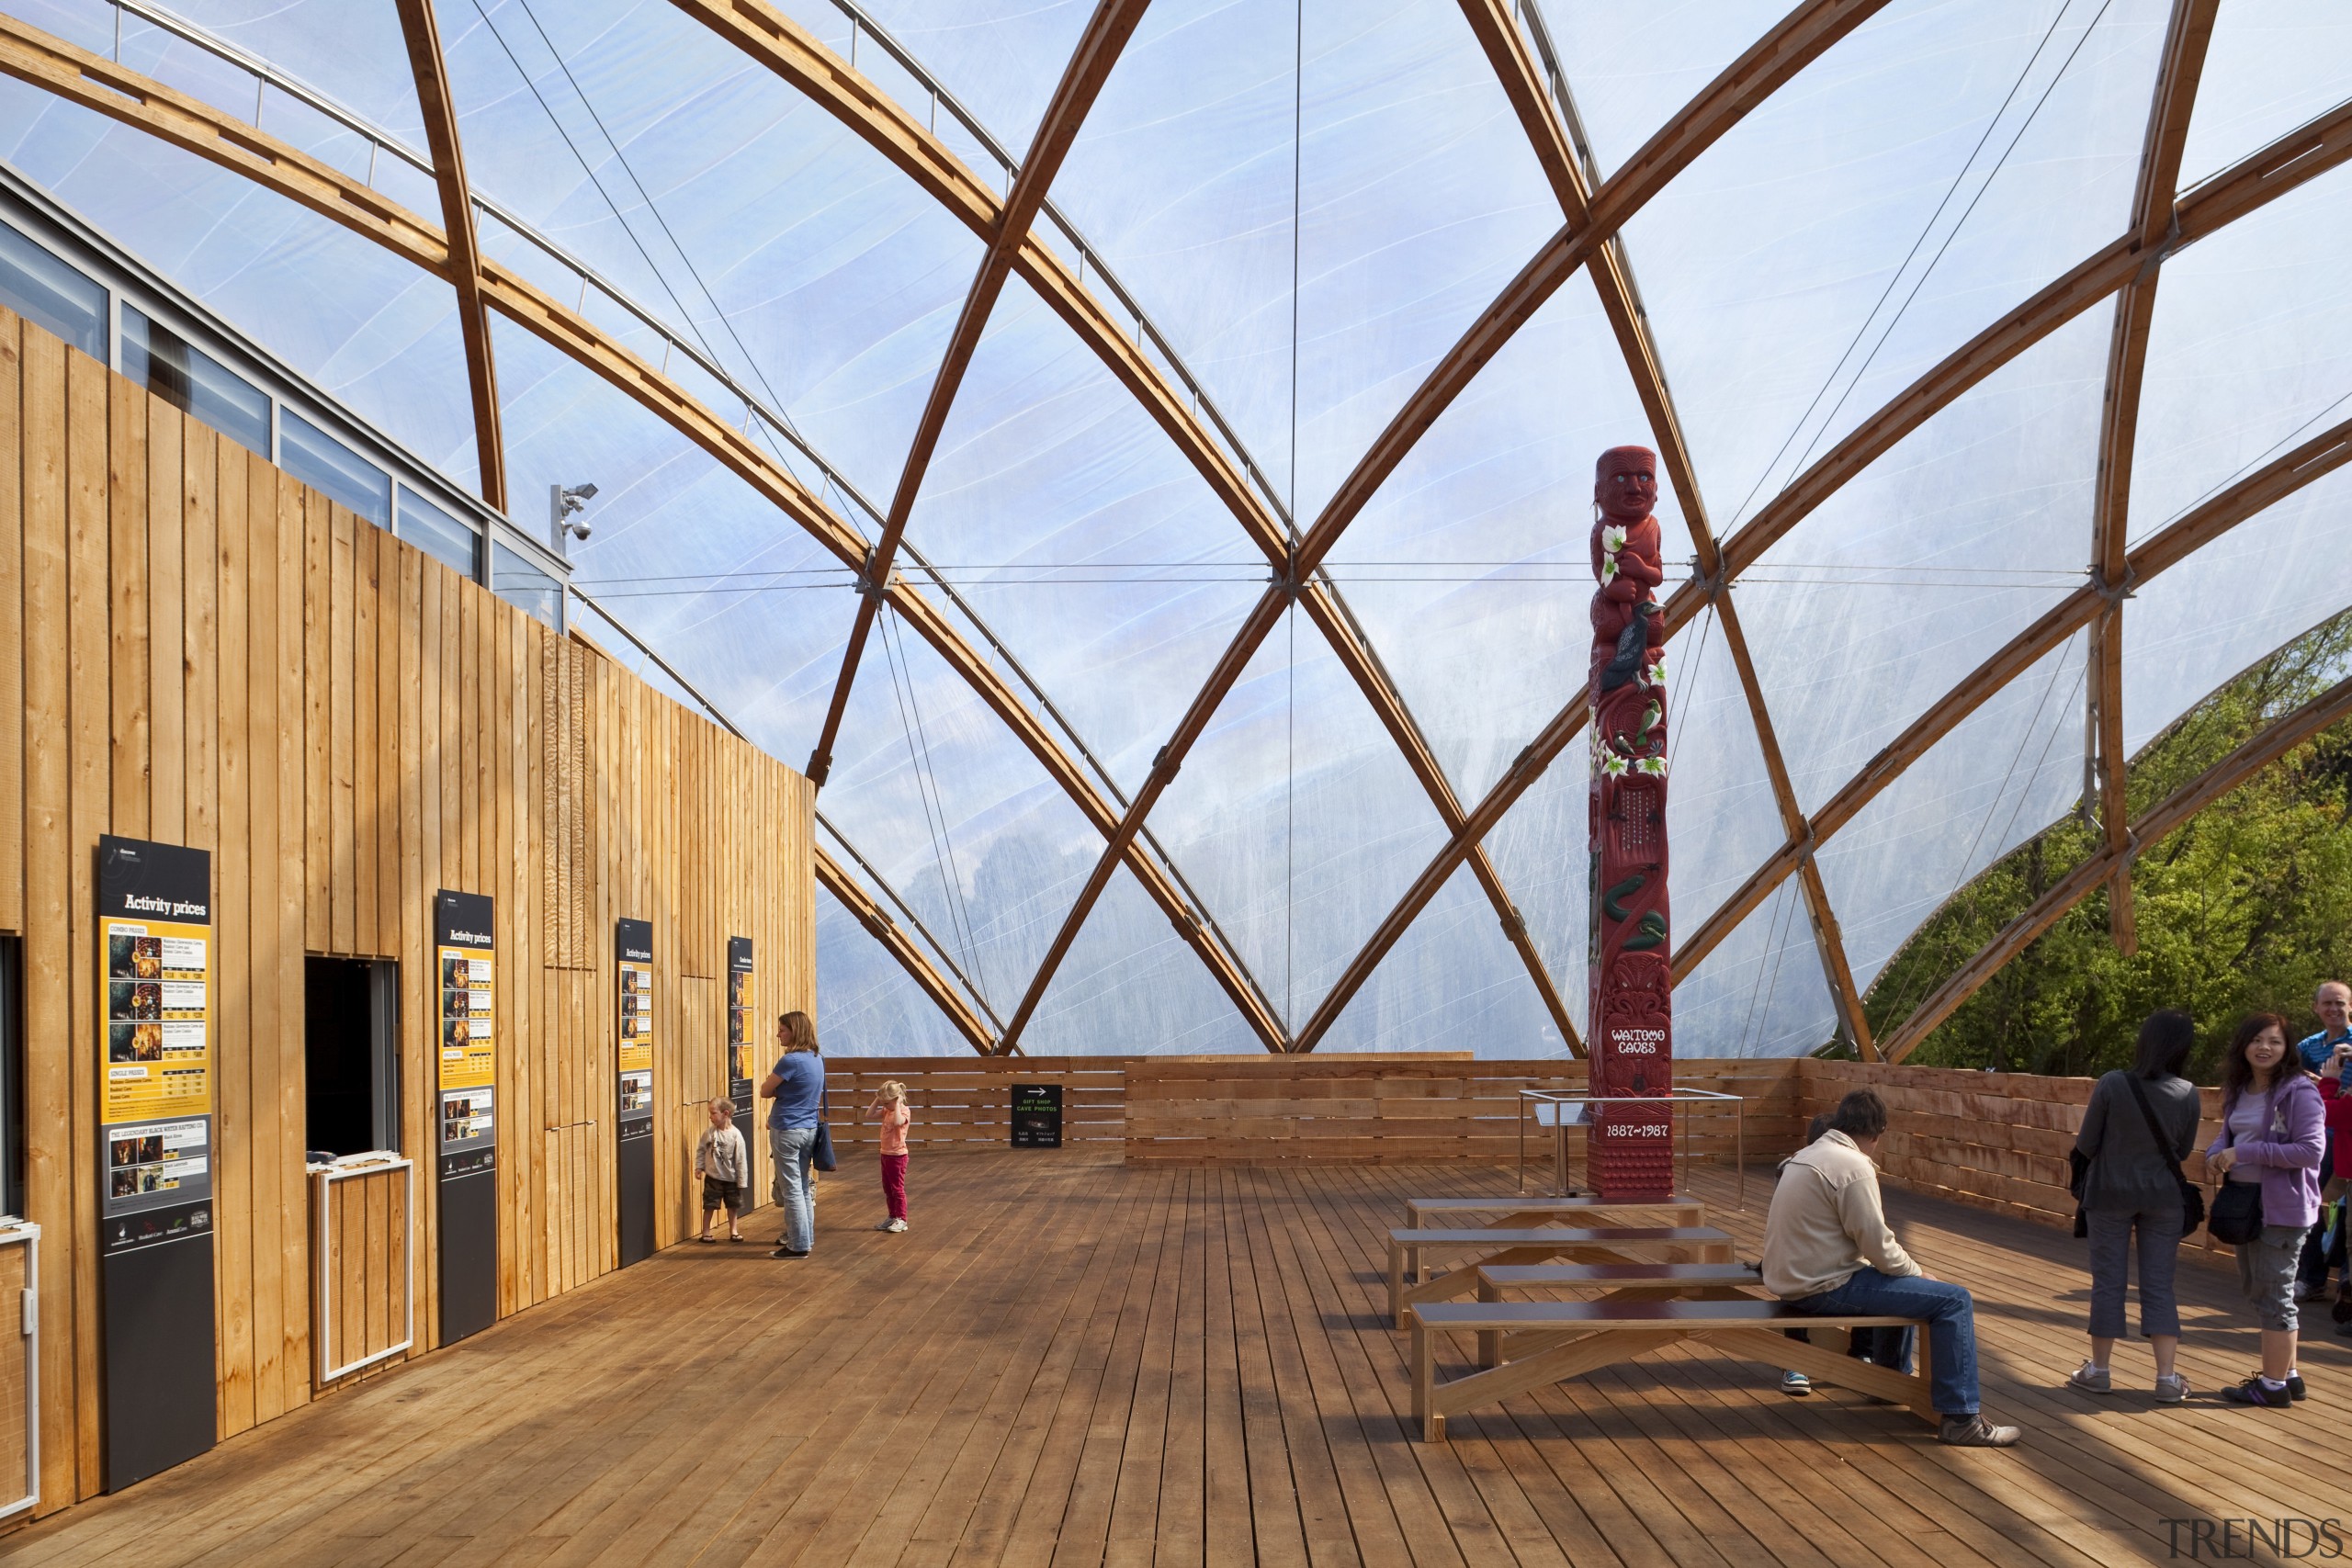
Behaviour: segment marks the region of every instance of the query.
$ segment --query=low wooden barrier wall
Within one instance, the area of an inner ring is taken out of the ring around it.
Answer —
[[[2070,1225],[2075,1204],[2067,1189],[2068,1159],[2095,1080],[1804,1059],[1792,1064],[1803,1116],[1833,1110],[1843,1094],[1862,1086],[1877,1089],[1889,1107],[1892,1123],[1876,1158],[1885,1183],[2044,1224]],[[2184,1168],[2193,1181],[2205,1179],[2201,1149],[2220,1133],[2220,1091],[2207,1088],[2197,1148]]]
[[[912,1115],[908,1135],[910,1153],[1007,1147],[1012,1084],[1057,1084],[1063,1090],[1063,1145],[1091,1146],[1115,1154],[1125,1136],[1125,1073],[1136,1057],[869,1057],[827,1056],[826,1064],[830,1124],[839,1156],[870,1157],[878,1151],[878,1128],[860,1119],[882,1082],[895,1079],[906,1084]]]
[[[1477,1060],[1464,1053],[1127,1060],[1125,1159],[1131,1164],[1448,1163],[1509,1164],[1520,1157],[1521,1089],[1582,1093],[1588,1082],[1584,1064],[1569,1060]],[[1755,1160],[1792,1144],[1800,1127],[1791,1062],[1782,1061],[1678,1062],[1677,1086],[1743,1096],[1747,1156]],[[1690,1104],[1677,1111],[1677,1147],[1693,1157],[1728,1160],[1739,1147],[1739,1108]],[[1529,1126],[1526,1154],[1532,1163],[1551,1161],[1550,1134]]]
[[[909,1145],[916,1152],[1006,1146],[1012,1084],[1035,1082],[1064,1087],[1064,1142],[1143,1165],[1265,1165],[1292,1163],[1511,1164],[1520,1156],[1520,1089],[1580,1093],[1588,1082],[1583,1063],[1555,1059],[1477,1059],[1466,1053],[1319,1054],[1301,1056],[956,1058],[827,1058],[832,1129],[843,1155],[872,1156],[877,1134],[857,1119],[881,1080],[904,1080],[914,1112]],[[1807,1122],[1856,1087],[1874,1087],[1887,1100],[1894,1121],[1878,1158],[1887,1184],[2052,1225],[2071,1224],[2067,1158],[2094,1081],[1809,1059],[1679,1061],[1677,1086],[1743,1096],[1746,1157],[1766,1168],[1798,1147]],[[1729,1162],[1740,1148],[1732,1110],[1692,1106],[1678,1112],[1677,1151],[1696,1159]],[[2218,1133],[2219,1091],[2207,1089],[2199,1147]],[[1529,1162],[1549,1166],[1550,1136],[1529,1129]],[[2204,1179],[2201,1154],[2186,1167],[2193,1180]]]

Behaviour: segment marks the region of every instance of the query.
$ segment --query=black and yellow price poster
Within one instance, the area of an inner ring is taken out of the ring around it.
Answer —
[[[618,978],[616,1065],[620,1136],[650,1135],[652,1111],[653,1024],[653,978],[650,922],[624,919],[616,921],[616,966]]]
[[[753,1016],[755,984],[752,939],[730,936],[727,941],[728,990],[726,1063],[729,1096],[735,1108],[734,1125],[743,1135],[754,1167],[763,1140],[758,1132],[756,1081],[764,1072],[760,1061],[761,1046]],[[756,1179],[746,1183],[748,1190],[757,1192]]]
[[[438,1056],[439,1139],[444,1176],[490,1169],[494,1165],[497,992],[491,899],[483,896],[443,891],[436,897],[436,957],[439,999],[436,1046]]]
[[[215,1288],[213,1257],[212,932],[209,852],[105,835],[98,842],[96,872],[96,1050],[98,1063],[99,1301],[104,1484],[113,1492],[212,1447],[217,1428]]]
[[[212,1176],[212,1056],[209,1009],[210,991],[209,857],[208,852],[109,837],[101,840],[99,868],[101,1088],[101,1209],[108,1247],[145,1246],[209,1226]]]

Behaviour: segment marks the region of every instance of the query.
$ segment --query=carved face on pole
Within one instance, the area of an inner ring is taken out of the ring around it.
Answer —
[[[1603,452],[1597,462],[1594,499],[1608,522],[1626,526],[1648,517],[1654,510],[1657,491],[1656,454],[1641,446],[1620,446]]]

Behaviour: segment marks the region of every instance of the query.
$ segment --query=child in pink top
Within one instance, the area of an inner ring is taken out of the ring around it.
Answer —
[[[880,1122],[880,1171],[889,1216],[875,1228],[885,1232],[900,1235],[908,1230],[905,1181],[908,1156],[907,1129],[911,1120],[903,1083],[895,1080],[883,1082],[865,1111],[865,1119]]]

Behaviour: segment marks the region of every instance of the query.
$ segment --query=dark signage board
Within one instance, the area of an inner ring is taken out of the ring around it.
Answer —
[[[493,906],[489,897],[444,889],[435,894],[436,1076],[437,1178],[441,1342],[448,1344],[492,1325],[497,1315],[498,1249],[496,1213],[496,1018],[500,1016],[495,978]]]
[[[1057,1084],[1011,1084],[1011,1143],[1013,1147],[1057,1148],[1062,1145],[1062,1088]]]
[[[210,1449],[217,1430],[216,1335],[213,1233],[213,1128],[209,853],[193,849],[103,835],[97,850],[98,1166],[106,1489],[113,1492]]]
[[[653,1249],[653,1009],[652,927],[648,921],[620,918],[616,928],[616,1159],[619,1262],[623,1267],[650,1256]]]
[[[762,1144],[755,1085],[764,1074],[763,1032],[758,1028],[753,943],[751,938],[729,936],[727,948],[728,974],[726,1071],[729,1095],[735,1108],[734,1125],[743,1137],[746,1151],[745,1207],[757,1205],[755,1173]]]

